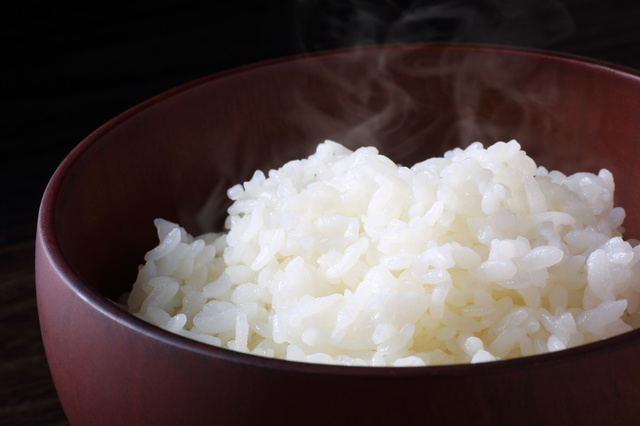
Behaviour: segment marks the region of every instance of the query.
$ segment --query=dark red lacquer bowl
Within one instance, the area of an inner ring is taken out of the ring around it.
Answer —
[[[640,418],[640,329],[603,341],[555,353],[479,365],[403,368],[372,368],[311,365],[257,357],[201,344],[156,328],[132,316],[111,302],[131,287],[145,252],[157,243],[152,219],[160,217],[181,223],[193,234],[221,227],[227,205],[226,188],[250,178],[254,170],[276,167],[291,159],[307,157],[323,139],[333,139],[348,146],[375,145],[394,161],[408,165],[478,140],[487,144],[515,138],[540,165],[565,172],[611,170],[616,178],[616,204],[627,208],[626,237],[640,237],[640,168],[635,164],[640,154],[640,73],[610,65],[546,52],[464,45],[398,45],[334,51],[267,62],[213,75],[162,94],[118,116],[89,136],[64,160],[49,183],[40,209],[36,259],[38,307],[47,357],[60,399],[72,425],[294,424],[455,424],[619,424]]]

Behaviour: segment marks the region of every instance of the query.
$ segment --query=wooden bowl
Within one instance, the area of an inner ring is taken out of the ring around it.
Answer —
[[[163,331],[125,312],[110,301],[130,289],[145,252],[157,243],[152,219],[160,217],[183,224],[193,235],[220,227],[227,207],[226,188],[250,178],[254,170],[275,167],[290,159],[307,157],[318,143],[329,138],[351,147],[374,145],[396,162],[409,165],[479,139],[486,144],[515,138],[539,164],[568,173],[609,168],[617,179],[616,204],[626,208],[626,237],[640,237],[640,168],[635,164],[640,148],[640,74],[611,65],[547,52],[469,45],[415,44],[339,50],[270,61],[213,75],[164,93],[116,117],[85,139],[60,165],[44,194],[39,217],[36,259],[38,306],[46,353],[60,399],[71,424],[183,425],[212,424],[348,424],[533,423],[614,424],[640,418],[640,330],[561,352],[485,364],[405,368],[373,368],[312,365],[258,357],[206,345]]]

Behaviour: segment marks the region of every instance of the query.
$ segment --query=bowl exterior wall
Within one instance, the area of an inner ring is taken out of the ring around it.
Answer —
[[[368,375],[366,371],[339,373],[341,367],[327,368],[294,363],[293,368],[279,369],[258,360],[247,362],[230,357],[227,350],[219,350],[220,356],[192,350],[186,341],[181,345],[172,345],[115,320],[111,313],[92,309],[59,275],[48,261],[39,238],[37,272],[39,310],[46,352],[58,393],[70,423],[74,425],[145,425],[276,424],[340,425],[345,424],[501,424],[507,420],[514,424],[623,424],[629,419],[640,418],[637,384],[640,380],[640,344],[574,357],[569,355],[556,362],[526,362],[501,368],[485,365],[463,371],[454,367],[436,367],[411,374],[407,371]]]

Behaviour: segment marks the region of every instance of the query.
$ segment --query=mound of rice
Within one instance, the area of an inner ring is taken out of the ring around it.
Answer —
[[[194,238],[176,224],[160,219],[155,220],[160,244],[147,253],[127,302],[129,311],[151,323],[175,333],[213,345],[262,356],[305,362],[360,366],[418,366],[491,361],[555,351],[617,335],[639,326],[640,282],[640,249],[621,239],[624,210],[613,206],[614,181],[611,172],[564,174],[536,166],[516,141],[497,143],[485,150],[479,142],[408,167],[400,167],[371,147],[351,151],[336,142],[326,141],[307,159],[292,161],[266,175],[258,170],[250,181],[230,188],[227,195],[234,201],[225,224],[229,233],[211,233]]]

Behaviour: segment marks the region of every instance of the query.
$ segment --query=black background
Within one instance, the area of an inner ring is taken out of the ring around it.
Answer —
[[[0,255],[2,320],[0,386],[0,424],[66,424],[47,369],[38,328],[33,279],[33,248],[38,206],[48,180],[67,153],[96,128],[127,109],[151,97],[188,81],[230,68],[282,56],[353,45],[394,42],[429,41],[455,41],[525,46],[581,55],[607,61],[640,70],[640,3],[636,0],[546,0],[528,1],[508,0],[444,1],[271,0],[259,3],[233,2],[159,1],[152,3],[135,1],[123,3],[40,1],[22,1],[0,6],[2,25],[2,88],[0,174]]]
[[[582,55],[640,69],[640,3],[635,0],[620,1],[584,0],[481,0],[453,1],[275,0],[259,3],[233,2],[159,1],[152,3],[141,2],[115,3],[86,2],[76,5],[69,2],[16,2],[2,12],[5,21],[3,83],[7,87],[2,99],[2,200],[11,200],[0,221],[0,245],[32,239],[40,197],[50,176],[67,153],[92,131],[123,111],[159,93],[202,76],[250,63],[293,54],[350,45],[405,41],[461,41],[513,45],[546,49]]]

